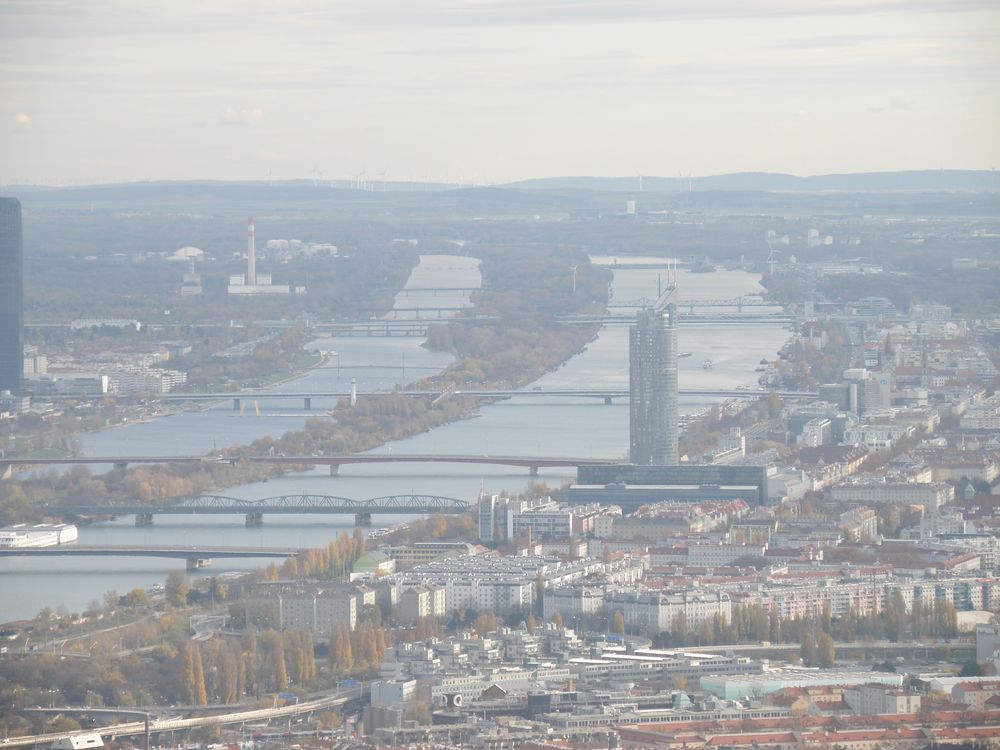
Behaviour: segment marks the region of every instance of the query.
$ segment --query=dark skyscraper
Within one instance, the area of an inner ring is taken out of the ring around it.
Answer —
[[[660,297],[652,308],[641,310],[637,315],[636,323],[630,330],[629,355],[630,361],[630,459],[633,464],[648,465],[673,465],[679,463],[678,446],[678,362],[676,289],[672,284]]]
[[[0,198],[0,390],[21,391],[23,387],[23,264],[21,206],[17,198]]]

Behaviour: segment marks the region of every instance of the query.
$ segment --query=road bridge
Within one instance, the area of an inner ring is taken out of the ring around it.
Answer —
[[[14,466],[45,466],[69,464],[90,465],[99,465],[112,464],[115,469],[124,470],[129,464],[162,464],[185,463],[232,463],[236,460],[215,456],[117,456],[113,457],[85,457],[57,458],[6,457],[0,458],[0,479],[8,479],[12,477]]]
[[[745,307],[759,307],[782,308],[782,304],[753,295],[744,295],[737,297],[722,299],[680,299],[676,306],[681,309],[688,309],[692,314],[695,308],[735,308],[740,312]],[[606,306],[610,309],[619,308],[643,308],[652,307],[657,300],[653,298],[643,297],[637,299],[621,300],[611,299]]]
[[[740,313],[724,313],[707,315],[703,314],[686,314],[681,312],[679,316],[679,325],[683,326],[700,325],[742,325],[787,324],[795,321],[793,317],[783,313],[758,313],[754,314]],[[557,317],[556,321],[563,324],[582,325],[623,326],[635,324],[635,317],[627,315],[566,315]]]
[[[48,547],[9,547],[0,548],[0,557],[54,557],[63,556],[86,557],[153,557],[185,560],[188,570],[195,570],[208,566],[213,559],[264,558],[284,558],[297,556],[300,550],[289,548],[271,548],[200,546],[87,546],[71,544],[65,544]]]
[[[206,495],[182,499],[175,503],[143,504],[68,505],[49,508],[54,512],[77,516],[116,516],[135,515],[136,526],[151,526],[155,515],[245,515],[246,526],[261,526],[265,514],[292,515],[305,514],[354,515],[356,526],[370,526],[372,514],[396,515],[462,514],[471,510],[472,504],[459,499],[427,495],[396,495],[379,497],[361,501],[337,496],[297,494],[253,500],[214,495]],[[374,463],[363,455],[353,456],[303,457],[262,457],[249,459],[253,461],[291,465],[329,464],[333,476],[343,463]]]
[[[628,398],[629,390],[621,388],[585,388],[571,389],[533,388],[527,389],[456,389],[446,391],[434,390],[405,390],[359,392],[355,395],[360,398],[392,396],[428,397],[438,399],[454,395],[474,396],[483,398],[544,397],[599,398],[609,404],[616,399]],[[301,391],[286,393],[267,391],[220,392],[178,392],[161,395],[161,399],[167,401],[221,401],[232,400],[234,412],[241,409],[243,400],[302,400],[304,409],[311,410],[313,399],[333,400],[352,397],[349,390],[337,391]],[[681,388],[678,392],[680,396],[715,398],[751,399],[769,396],[773,392],[783,398],[818,398],[818,392],[794,390]]]
[[[397,296],[404,297],[425,295],[436,296],[442,294],[446,295],[461,294],[470,294],[482,290],[482,287],[409,287],[398,289],[387,287],[382,287],[379,291],[393,291]]]
[[[234,456],[194,457],[174,457],[174,461],[236,463],[242,459],[252,462],[294,465],[329,465],[331,476],[337,476],[341,465],[365,463],[447,463],[515,466],[528,468],[530,476],[537,476],[539,468],[618,464],[618,460],[610,459],[559,457],[480,455],[418,454],[387,453],[383,454],[363,454],[292,456],[257,456],[244,459]],[[358,501],[333,497],[331,501],[345,501],[344,506],[316,504],[313,510],[301,512],[348,513],[421,513],[461,512],[455,509],[450,511],[432,503],[428,507],[417,501],[410,507],[399,509],[389,503],[379,506],[377,501],[399,498],[421,498],[430,496],[393,496],[369,501]],[[110,464],[121,468],[131,463],[151,463],[149,457],[105,456],[101,457],[71,457],[55,459],[8,458],[0,460],[0,468],[5,469],[5,476],[11,476],[14,466],[53,465],[80,465]],[[226,510],[217,512],[252,512],[247,503],[262,502],[221,498],[244,504],[239,507],[246,510]],[[357,507],[358,502],[373,503],[377,506],[370,509]],[[168,512],[156,510],[156,506],[142,506],[153,513]],[[211,513],[216,511],[205,509],[186,511],[170,511]],[[94,508],[107,506],[72,506],[72,508]],[[261,512],[292,512],[274,509],[267,509]],[[328,497],[324,496],[288,496],[293,497]],[[124,516],[133,511],[123,511]],[[337,506],[343,510],[331,510]],[[196,503],[195,508],[204,508]],[[66,511],[70,506],[61,507]]]

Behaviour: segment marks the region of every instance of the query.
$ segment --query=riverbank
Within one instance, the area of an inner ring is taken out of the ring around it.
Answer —
[[[483,249],[480,268],[488,288],[472,294],[470,316],[485,316],[484,323],[448,323],[449,352],[456,358],[441,374],[410,383],[409,387],[443,392],[455,388],[507,389],[523,386],[563,364],[592,340],[597,327],[565,326],[555,321],[556,315],[589,312],[604,308],[607,300],[607,272],[582,264],[578,255],[562,249],[540,257],[536,250],[513,251],[509,248]],[[353,407],[343,398],[333,411],[334,419],[309,419],[304,427],[215,451],[238,460],[231,463],[148,465],[93,476],[85,469],[73,469],[60,476],[48,474],[19,483],[35,518],[43,518],[66,499],[100,502],[108,498],[127,497],[144,502],[158,502],[279,476],[295,468],[252,463],[238,459],[273,452],[295,455],[361,452],[474,416],[484,402],[467,396],[442,399],[381,395],[376,399],[361,398]],[[572,260],[578,263],[576,288],[554,285]],[[300,372],[285,382],[304,376]]]

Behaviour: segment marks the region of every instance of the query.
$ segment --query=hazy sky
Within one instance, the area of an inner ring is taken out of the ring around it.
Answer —
[[[555,175],[713,174],[751,169],[806,174],[924,168],[989,168],[1000,164],[1000,0],[266,0],[0,0],[0,182],[81,183],[152,179],[348,178],[361,172],[391,180],[430,179],[486,183]]]

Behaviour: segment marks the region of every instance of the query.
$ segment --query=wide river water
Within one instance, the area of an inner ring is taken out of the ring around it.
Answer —
[[[628,403],[622,399],[609,406],[596,398],[518,397],[484,407],[476,417],[383,446],[375,452],[562,456],[624,458],[628,449]],[[218,494],[253,499],[297,493],[334,495],[359,499],[413,493],[473,500],[483,485],[488,492],[523,489],[531,480],[558,486],[574,478],[572,469],[544,469],[532,480],[522,468],[460,464],[376,464],[343,466],[339,477],[330,477],[326,468],[221,490]],[[262,398],[236,413],[230,403],[82,436],[82,449],[85,455],[193,455],[296,429],[334,405],[314,399],[310,413],[297,400],[271,401]],[[42,607],[63,605],[78,612],[108,590],[126,591],[162,582],[182,561],[154,558],[14,558],[0,559],[0,622],[33,617]],[[321,547],[343,531],[351,532],[352,517],[306,516],[265,517],[262,528],[246,528],[242,516],[157,516],[154,527],[136,528],[131,517],[80,527],[80,545],[213,545],[271,547]],[[412,382],[446,368],[452,357],[427,351],[418,337],[318,339],[312,346],[327,353],[325,364],[297,379],[273,387],[277,392],[343,391],[354,377],[360,392]],[[758,361],[773,358],[789,334],[778,322],[750,325],[720,323],[679,328],[680,364],[680,388],[731,388],[756,385]],[[607,324],[585,350],[527,387],[544,389],[609,388],[628,389],[628,328]],[[458,256],[423,256],[396,302],[398,307],[460,307],[467,304],[467,293],[420,293],[414,288],[477,288],[481,280],[477,260]],[[682,299],[726,299],[762,291],[758,275],[721,269],[713,273],[678,273],[678,287]],[[614,301],[656,296],[662,270],[629,268],[625,260],[614,266]],[[251,558],[231,561],[216,560],[204,575],[255,568],[269,561]],[[713,400],[681,397],[681,412],[689,414],[707,407]],[[375,527],[406,520],[396,516],[374,517]]]

